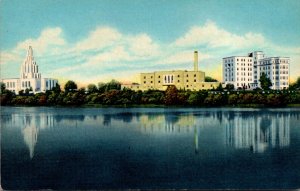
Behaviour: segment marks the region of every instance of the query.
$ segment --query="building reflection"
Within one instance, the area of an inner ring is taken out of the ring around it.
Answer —
[[[14,126],[20,126],[21,124],[21,130],[23,137],[24,142],[27,147],[29,151],[29,157],[32,158],[34,157],[35,148],[38,141],[38,134],[45,129],[51,127],[53,127],[55,123],[55,119],[53,115],[48,115],[44,114],[34,115],[35,116],[28,115],[12,114],[11,117],[10,123]]]
[[[22,131],[24,139],[24,141],[29,150],[30,159],[31,158],[33,158],[34,153],[34,149],[37,142],[37,138],[38,132],[39,131],[36,125],[26,124],[23,130]]]
[[[2,117],[2,124],[19,127],[21,125],[24,142],[28,148],[30,158],[34,158],[35,148],[39,140],[38,136],[43,130],[48,128],[71,127],[99,126],[103,127],[108,126],[115,128],[120,128],[129,127],[144,134],[148,134],[180,136],[186,136],[193,145],[196,155],[199,151],[199,142],[201,145],[201,136],[209,136],[216,140],[212,135],[206,133],[211,133],[210,128],[214,128],[214,132],[218,132],[221,139],[225,137],[225,141],[226,145],[238,149],[249,149],[255,152],[264,152],[267,148],[284,147],[289,146],[290,142],[290,117],[299,119],[300,115],[286,112],[266,113],[255,110],[250,112],[228,111],[209,111],[206,110],[197,112],[169,112],[153,113],[128,113],[106,114],[86,116],[87,115],[54,115],[51,113],[43,113],[31,115],[17,114],[12,114],[8,116]]]
[[[270,115],[259,115],[244,117],[246,116],[236,116],[232,119],[227,121],[225,128],[226,130],[226,144],[235,148],[239,149],[246,148],[259,153],[264,152],[268,148],[273,148],[277,147],[282,148],[290,145],[290,114],[286,113],[284,114]]]

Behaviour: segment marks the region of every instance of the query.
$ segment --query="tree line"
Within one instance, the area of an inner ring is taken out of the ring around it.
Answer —
[[[243,91],[245,90],[236,91],[232,90],[233,86],[229,85],[224,90],[221,85],[215,90],[203,90],[197,91],[183,90],[179,90],[174,86],[168,86],[166,91],[155,90],[139,91],[134,91],[130,89],[121,89],[121,84],[114,80],[107,83],[90,84],[85,88],[78,88],[76,83],[73,81],[68,81],[62,91],[58,84],[51,90],[44,93],[31,94],[30,92],[26,91],[19,95],[16,95],[12,92],[6,89],[3,83],[1,85],[1,105],[15,105],[38,106],[70,106],[93,105],[123,105],[127,106],[142,105],[147,105],[151,104],[155,105],[180,106],[197,106],[201,107],[218,106],[234,106],[245,105],[252,106],[258,104],[262,106],[285,106],[288,104],[300,104],[300,94],[299,90],[300,86],[300,78],[298,78],[297,82],[291,85],[289,89],[278,91],[280,90],[260,89],[249,91]]]

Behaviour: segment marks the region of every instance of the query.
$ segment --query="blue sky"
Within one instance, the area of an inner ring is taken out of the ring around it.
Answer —
[[[62,81],[70,79],[83,84],[107,81],[113,78],[122,81],[138,81],[138,73],[159,70],[192,69],[193,50],[198,50],[200,54],[199,68],[211,76],[221,79],[221,67],[222,57],[236,55],[245,55],[249,52],[256,50],[263,50],[268,56],[287,56],[291,58],[291,78],[295,79],[300,73],[300,1],[296,0],[257,1],[233,0],[224,1],[178,0],[159,1],[127,0],[32,0],[28,1],[10,0],[1,0],[0,5],[0,46],[1,78],[12,77],[18,77],[20,66],[26,55],[26,49],[29,45],[33,46],[35,58],[44,77],[55,77]]]

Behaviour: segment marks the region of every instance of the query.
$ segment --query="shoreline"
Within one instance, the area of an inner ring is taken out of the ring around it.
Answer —
[[[180,105],[168,105],[148,104],[142,104],[122,105],[112,105],[92,104],[85,104],[81,105],[1,105],[1,107],[42,107],[63,108],[300,108],[300,104],[288,104],[284,106],[267,106],[263,104],[246,104],[230,105],[210,106],[200,106]]]

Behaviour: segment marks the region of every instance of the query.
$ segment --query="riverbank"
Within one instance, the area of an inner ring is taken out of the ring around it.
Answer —
[[[138,104],[132,105],[112,105],[92,104],[84,104],[82,105],[42,105],[38,106],[30,105],[4,105],[7,107],[43,107],[64,108],[300,108],[300,104],[288,104],[284,106],[266,106],[262,104],[243,104],[233,105],[213,106],[201,106],[181,105],[166,105],[160,104],[162,105],[154,104],[148,104],[136,105]]]
[[[209,91],[205,90],[199,91],[189,91],[173,89],[169,89],[165,91],[153,90],[143,91],[134,91],[126,89],[122,90],[116,90],[114,89],[109,91],[90,93],[78,90],[61,92],[62,91],[49,91],[32,95],[16,95],[10,92],[0,95],[1,100],[1,105],[14,106],[63,106],[72,107],[76,106],[87,107],[163,107],[256,107],[299,107],[300,103],[300,92],[287,90],[277,91],[272,90],[266,91]]]

